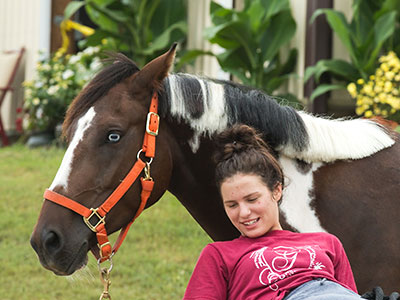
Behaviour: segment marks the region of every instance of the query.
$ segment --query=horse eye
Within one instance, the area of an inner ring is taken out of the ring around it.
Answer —
[[[120,139],[121,137],[119,133],[109,133],[108,138],[108,142],[113,143],[117,143]]]

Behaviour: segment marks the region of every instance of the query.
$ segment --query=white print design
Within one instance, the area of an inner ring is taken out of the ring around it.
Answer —
[[[259,276],[259,280],[262,285],[268,286],[271,290],[276,291],[279,287],[277,283],[278,281],[295,274],[296,271],[292,269],[297,259],[299,253],[306,251],[309,255],[310,259],[308,269],[320,270],[326,267],[321,262],[315,262],[316,256],[315,249],[320,249],[319,245],[314,246],[290,247],[280,246],[269,249],[270,247],[265,247],[253,252],[250,256],[250,258],[254,259],[255,266],[259,269],[263,269]],[[268,261],[263,253],[269,248]]]

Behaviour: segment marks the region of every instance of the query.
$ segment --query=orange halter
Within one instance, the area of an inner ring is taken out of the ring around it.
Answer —
[[[152,191],[154,182],[150,176],[150,165],[155,154],[155,144],[158,133],[159,125],[159,115],[157,114],[158,104],[158,94],[154,92],[147,117],[146,126],[146,131],[144,137],[143,144],[137,155],[137,160],[129,172],[112,194],[108,197],[102,205],[97,208],[88,208],[75,201],[48,189],[44,192],[44,198],[55,203],[71,210],[82,216],[84,222],[96,235],[100,252],[100,257],[98,261],[100,263],[109,259],[116,253],[125,238],[130,226],[143,210]],[[122,228],[113,248],[111,247],[105,227],[105,219],[107,214],[118,202],[124,195],[136,180],[144,169],[145,177],[140,178],[142,186],[141,198],[141,202],[137,211],[132,221]],[[150,161],[144,163],[139,156],[142,151]],[[94,217],[99,220],[90,220]]]

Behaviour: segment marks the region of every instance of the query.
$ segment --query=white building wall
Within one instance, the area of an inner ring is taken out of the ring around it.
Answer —
[[[9,94],[2,105],[1,110],[2,117],[5,128],[9,131],[15,129],[15,108],[22,106],[23,96],[23,92],[20,86],[21,82],[26,79],[29,80],[33,78],[35,66],[39,56],[39,51],[49,54],[50,43],[51,0],[0,0],[0,52],[19,49],[24,46],[26,50],[24,60],[20,71],[14,83],[15,92]]]

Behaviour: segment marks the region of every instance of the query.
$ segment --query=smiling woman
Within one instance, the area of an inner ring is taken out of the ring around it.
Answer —
[[[217,300],[234,299],[320,299],[328,300],[343,299],[349,300],[359,299],[351,268],[341,243],[335,236],[324,232],[318,233],[299,233],[283,230],[279,220],[279,209],[278,204],[281,200],[284,177],[276,157],[253,128],[246,125],[235,125],[221,133],[217,138],[216,163],[216,178],[226,214],[232,223],[241,233],[241,237],[230,241],[212,243],[205,247],[194,270],[185,294],[184,299],[213,299]]]

